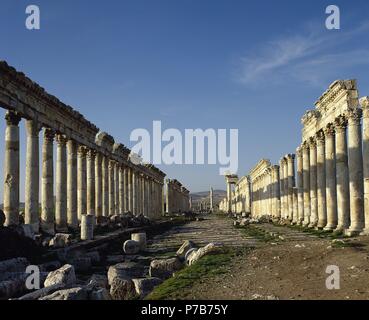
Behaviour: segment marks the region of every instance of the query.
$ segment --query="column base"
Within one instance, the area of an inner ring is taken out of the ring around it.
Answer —
[[[359,236],[363,230],[358,230],[348,229],[344,231],[344,235],[351,237]]]
[[[328,225],[323,228],[324,231],[334,231],[336,229],[336,225],[331,225],[333,224],[329,225]]]
[[[366,228],[362,231],[361,231],[359,235],[364,236],[368,236],[369,234],[369,227],[367,228]]]
[[[324,227],[327,225],[327,221],[318,221],[318,223],[317,228],[321,230],[325,228]]]
[[[310,222],[308,226],[310,228],[315,228],[317,226],[317,222]]]

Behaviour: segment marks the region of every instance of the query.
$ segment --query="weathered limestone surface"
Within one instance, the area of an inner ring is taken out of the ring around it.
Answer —
[[[7,110],[6,117],[4,164],[4,210],[6,226],[19,224],[19,196],[20,192],[19,175],[19,124],[23,117],[26,124],[27,141],[25,177],[25,223],[31,226],[34,232],[38,232],[40,226],[45,233],[54,234],[55,229],[59,232],[66,232],[68,227],[76,229],[83,215],[91,214],[97,217],[119,214],[129,211],[137,215],[142,214],[158,220],[164,213],[164,173],[153,165],[132,163],[130,156],[131,151],[123,145],[114,141],[113,137],[100,130],[71,107],[64,104],[24,75],[2,61],[0,61],[0,105]],[[183,197],[170,193],[167,203],[172,204],[176,211],[187,211],[189,207],[188,198],[190,192],[175,180],[176,189]],[[39,131],[43,129],[41,192],[41,200],[39,193]],[[54,178],[54,136],[56,145],[55,181]],[[41,203],[41,212],[39,212],[39,203]]]
[[[369,97],[362,97],[359,102],[356,80],[337,80],[331,84],[315,104],[315,109],[307,111],[302,119],[302,144],[296,149],[297,175],[297,187],[293,186],[294,160],[288,155],[281,158],[279,164],[279,172],[266,160],[261,160],[250,173],[251,181],[250,189],[252,193],[250,207],[252,217],[266,216],[283,221],[287,220],[291,222],[321,229],[344,232],[349,235],[355,235],[360,233],[369,234],[369,105]],[[227,182],[227,197],[221,201],[220,209],[225,212],[232,212],[239,213],[238,200],[246,195],[237,187],[233,192]]]

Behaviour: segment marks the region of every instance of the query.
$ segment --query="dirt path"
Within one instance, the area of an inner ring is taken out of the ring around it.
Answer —
[[[166,247],[178,248],[184,239],[194,240],[199,246],[215,240],[234,247],[255,247],[254,249],[233,259],[226,274],[216,276],[212,278],[197,282],[192,288],[183,292],[183,299],[369,299],[369,237],[363,237],[349,239],[350,247],[332,247],[332,240],[286,227],[264,224],[256,225],[258,229],[271,233],[275,236],[276,241],[264,242],[251,237],[247,237],[238,229],[234,228],[231,219],[223,219],[215,216],[203,221],[196,221],[177,228],[155,238],[155,244],[151,248]],[[326,268],[330,265],[338,266],[340,271],[340,290],[327,290],[326,285]]]

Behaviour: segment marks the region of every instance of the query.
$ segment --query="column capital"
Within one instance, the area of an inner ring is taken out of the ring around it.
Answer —
[[[77,151],[80,156],[85,157],[87,153],[88,150],[87,149],[84,145],[80,145],[79,144],[78,149]]]
[[[92,149],[88,149],[87,154],[87,158],[91,160],[94,160],[96,156],[96,152],[97,154],[96,150]]]
[[[323,130],[319,130],[315,135],[317,145],[320,146],[324,145],[325,141],[325,135]]]
[[[310,149],[314,149],[315,148],[317,144],[315,136],[311,136],[313,137],[310,137],[308,141],[309,147]]]
[[[362,109],[358,108],[352,108],[354,109],[350,109],[347,114],[348,118],[348,121],[349,125],[356,125],[360,124],[360,122],[362,115]]]
[[[45,128],[44,133],[44,140],[48,141],[49,142],[53,142],[53,141],[55,137],[55,131],[49,128]]]
[[[308,152],[309,150],[309,144],[308,140],[307,140],[303,142],[301,146],[301,148],[303,152],[304,154],[304,152]]]
[[[324,128],[324,132],[326,137],[330,137],[334,136],[335,132],[335,128],[333,124],[331,123],[330,123]]]
[[[363,112],[363,117],[365,118],[369,118],[369,97],[367,96],[360,98],[360,104],[362,108]]]
[[[345,131],[347,127],[347,122],[348,124],[346,117],[345,117],[342,115],[340,115],[340,116],[336,118],[334,123],[335,127],[337,133],[340,133],[345,132]]]
[[[38,136],[41,129],[41,127],[38,122],[37,120],[33,119],[28,119],[25,121],[25,125],[28,137],[29,136],[33,136],[37,137]]]
[[[294,161],[295,157],[295,154],[287,154],[286,157],[288,162],[290,162]]]
[[[11,125],[18,126],[19,122],[21,121],[21,117],[16,113],[12,111],[7,111],[5,117],[6,123],[7,125]]]
[[[302,157],[302,146],[298,146],[296,149],[296,153],[297,157]]]
[[[62,145],[60,146],[65,146],[65,144],[66,144],[68,140],[65,135],[58,133],[56,135],[56,140],[57,144]]]

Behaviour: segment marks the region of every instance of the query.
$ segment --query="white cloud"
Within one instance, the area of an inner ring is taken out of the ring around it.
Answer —
[[[257,85],[266,79],[270,82],[297,81],[307,82],[314,85],[320,85],[327,81],[331,81],[333,77],[337,77],[340,70],[343,74],[353,67],[359,65],[369,64],[369,49],[364,48],[364,43],[360,42],[362,49],[355,48],[347,50],[347,43],[358,38],[368,31],[369,27],[369,21],[366,21],[359,26],[346,32],[342,31],[330,31],[324,30],[318,32],[310,28],[299,33],[272,40],[260,47],[255,49],[255,51],[239,59],[236,75],[236,80],[241,83],[247,85]]]

